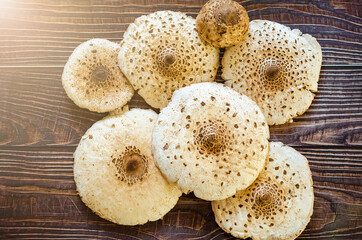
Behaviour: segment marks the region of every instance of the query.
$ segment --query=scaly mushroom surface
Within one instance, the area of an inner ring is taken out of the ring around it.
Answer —
[[[73,52],[69,58],[64,68],[62,76],[62,83],[65,90],[70,99],[77,105],[82,108],[86,108],[92,111],[99,112],[109,112],[122,107],[132,98],[134,91],[131,85],[121,71],[117,63],[117,59],[120,48],[118,44],[109,41],[105,39],[92,39],[79,45]]]
[[[198,83],[175,91],[170,104],[160,112],[153,134],[153,154],[157,165],[170,182],[177,182],[179,188],[185,193],[194,192],[195,196],[207,200],[224,199],[234,194],[238,190],[245,189],[254,181],[264,166],[269,147],[269,130],[264,117],[256,103],[249,98],[221,84],[213,83]]]
[[[222,62],[222,78],[227,81],[224,83],[240,93],[245,94],[255,101],[261,109],[266,118],[269,125],[283,124],[304,113],[310,106],[314,97],[314,93],[317,92],[319,76],[322,60],[322,53],[321,48],[316,39],[307,34],[303,34],[297,29],[292,30],[288,27],[277,23],[265,20],[255,20],[250,22],[249,30],[246,40],[235,46],[226,49]]]
[[[88,130],[82,138],[74,154],[74,177],[78,193],[85,204],[98,215],[103,218],[118,224],[129,225],[143,224],[149,221],[155,221],[161,218],[175,206],[181,194],[176,184],[170,184],[163,176],[155,165],[151,150],[152,132],[158,115],[150,110],[133,109],[119,116],[113,115],[97,122]]]
[[[167,106],[175,90],[190,85],[194,83],[214,81],[216,76],[219,64],[219,49],[213,47],[202,43],[196,31],[195,20],[183,13],[170,11],[160,11],[151,14],[137,18],[134,23],[130,24],[124,35],[118,59],[120,67],[133,86],[149,105],[155,108],[162,108]]]

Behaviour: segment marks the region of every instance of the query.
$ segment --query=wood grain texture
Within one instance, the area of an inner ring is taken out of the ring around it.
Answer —
[[[72,51],[78,44],[91,38],[106,38],[117,42],[121,41],[128,24],[141,15],[160,10],[183,11],[194,18],[206,0],[79,0],[75,1],[37,0],[0,0],[0,239],[210,239],[234,239],[224,232],[215,223],[210,203],[196,198],[192,195],[183,195],[176,207],[161,220],[134,227],[119,226],[106,221],[93,214],[81,201],[76,192],[73,177],[73,153],[81,137],[92,124],[106,115],[94,113],[79,108],[67,98],[60,81],[63,67]],[[250,0],[242,2],[251,19],[265,19],[279,22],[315,36],[321,44],[323,53],[323,64],[320,79],[319,90],[310,109],[292,123],[271,127],[271,140],[280,141],[294,147],[308,158],[313,175],[315,194],[314,214],[310,223],[299,239],[362,239],[362,18],[362,5],[359,0],[346,1],[342,0]],[[132,107],[150,108],[137,93],[128,105]],[[221,82],[220,73],[216,79]]]
[[[62,68],[75,47],[82,42],[92,38],[107,38],[114,41],[120,41],[129,24],[141,15],[160,10],[170,10],[181,11],[195,17],[205,1],[120,1],[69,1],[63,4],[58,1],[30,0],[15,1],[3,0],[0,12],[0,37],[1,41],[0,48],[0,66],[57,66]],[[348,2],[338,1],[260,1],[254,0],[243,3],[247,10],[251,20],[256,19],[264,19],[276,21],[301,30],[302,32],[311,34],[317,38],[323,48],[324,65],[350,65],[360,67],[362,63],[361,48],[362,21],[358,15],[362,10],[358,0]]]

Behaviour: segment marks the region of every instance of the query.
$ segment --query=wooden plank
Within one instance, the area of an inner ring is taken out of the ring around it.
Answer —
[[[54,66],[63,67],[69,56],[78,44],[91,38],[107,38],[114,41],[121,41],[124,32],[129,24],[141,15],[160,10],[170,10],[181,11],[195,17],[205,1],[143,1],[139,0],[130,2],[96,1],[79,1],[66,3],[52,2],[42,0],[32,1],[9,1],[3,1],[0,11],[0,67],[11,66]],[[256,19],[264,19],[276,21],[290,26],[294,28],[299,28],[302,32],[311,34],[317,38],[323,48],[323,65],[330,65],[338,64],[362,67],[362,55],[361,51],[362,41],[362,22],[359,15],[362,10],[358,0],[350,1],[348,3],[336,1],[287,1],[283,3],[276,1],[258,1],[254,0],[242,3],[247,9],[251,20]]]
[[[82,203],[75,190],[72,171],[74,147],[52,147],[26,148],[22,149],[1,147],[0,152],[0,205],[0,233],[4,234],[5,238],[19,237],[20,232],[23,239],[40,239],[55,238],[59,236],[66,239],[96,238],[109,239],[119,238],[126,239],[161,239],[165,238],[221,239],[232,238],[219,228],[215,222],[210,203],[196,198],[191,194],[182,197],[176,207],[161,220],[140,226],[131,227],[115,225],[96,216]],[[301,235],[300,239],[320,238],[347,239],[358,239],[362,233],[362,214],[361,210],[362,200],[362,181],[361,177],[362,161],[362,149],[340,147],[334,150],[322,147],[296,147],[296,149],[306,156],[309,160],[313,176],[316,199],[312,219],[305,232]]]
[[[93,123],[107,114],[94,113],[78,108],[66,95],[61,84],[61,78],[62,68],[44,68],[27,68],[3,69],[0,78],[0,135],[0,143],[9,146],[35,146],[58,145],[74,146],[79,143],[80,138]],[[323,68],[320,79],[319,90],[311,107],[305,114],[295,119],[293,123],[270,127],[271,139],[294,145],[329,145],[340,146],[344,145],[355,146],[362,146],[362,69],[340,69],[336,70]],[[136,95],[129,104],[131,107],[150,108],[140,96]]]

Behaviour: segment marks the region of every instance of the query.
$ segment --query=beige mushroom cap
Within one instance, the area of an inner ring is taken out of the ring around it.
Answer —
[[[92,39],[81,44],[74,50],[64,68],[62,79],[63,86],[69,98],[77,105],[82,108],[86,108],[92,111],[99,112],[107,112],[123,106],[132,98],[134,91],[132,87],[119,68],[117,62],[117,58],[119,50],[119,45],[104,39]]]
[[[216,221],[222,229],[236,237],[242,238],[246,238],[250,237],[255,240],[274,239],[295,239],[300,235],[307,225],[310,220],[313,210],[314,197],[311,173],[307,159],[293,148],[286,146],[279,142],[272,142],[270,145],[269,159],[266,164],[264,169],[254,183],[246,189],[225,200],[217,201],[212,202],[212,208],[214,212]]]
[[[161,218],[174,207],[182,193],[175,184],[169,184],[155,165],[151,150],[152,131],[158,115],[150,110],[133,109],[120,116],[108,117],[95,123],[82,138],[74,155],[74,176],[78,192],[83,202],[99,216],[115,223],[126,225],[144,224],[148,221],[154,221]]]
[[[205,46],[201,41],[196,31],[195,20],[183,13],[168,11],[160,11],[148,15],[139,17],[128,28],[124,35],[118,59],[121,69],[133,86],[149,105],[156,108],[162,108],[166,106],[171,99],[173,93],[176,89],[187,86],[193,83],[212,81],[215,79],[219,64],[219,50],[211,46]]]
[[[317,91],[320,69],[321,69],[322,55],[321,48],[316,39],[307,34],[302,34],[298,29],[290,30],[290,28],[274,22],[263,20],[255,20],[250,22],[249,31],[246,40],[235,46],[228,48],[225,52],[222,62],[223,65],[222,76],[228,86],[241,93],[244,93],[255,101],[261,109],[265,116],[269,125],[280,124],[290,121],[295,117],[304,113],[310,106],[314,97],[313,92]]]
[[[170,182],[177,182],[179,188],[185,193],[194,192],[195,196],[207,200],[217,200],[226,198],[234,194],[238,190],[245,189],[254,181],[264,166],[269,147],[269,130],[264,117],[257,105],[250,99],[221,84],[213,83],[198,83],[175,91],[171,101],[168,106],[161,111],[154,129],[152,147],[155,160],[157,165]]]
[[[249,18],[245,8],[238,3],[232,0],[209,0],[203,7],[197,17],[196,22],[197,30],[201,39],[210,44],[216,47],[220,48],[232,46],[240,42],[244,39],[249,27]]]

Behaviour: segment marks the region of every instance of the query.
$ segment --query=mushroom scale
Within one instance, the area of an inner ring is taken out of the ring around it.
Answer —
[[[313,92],[317,91],[322,58],[321,48],[316,39],[307,34],[303,34],[297,29],[291,30],[287,27],[274,22],[263,20],[255,20],[250,22],[249,29],[246,40],[235,46],[226,49],[222,62],[223,67],[222,72],[222,78],[227,81],[224,83],[237,91],[245,94],[254,100],[261,109],[266,118],[269,125],[282,124],[291,120],[296,116],[304,113],[310,106],[314,97]]]
[[[209,44],[220,48],[232,46],[239,43],[244,39],[249,27],[249,18],[245,8],[238,3],[232,0],[209,0],[203,7],[197,17],[196,22],[197,30],[201,39]]]
[[[211,46],[202,43],[196,31],[195,20],[183,13],[168,11],[161,11],[137,18],[134,23],[130,24],[124,35],[118,59],[120,67],[133,86],[149,105],[155,108],[162,108],[166,106],[171,99],[173,93],[176,89],[187,86],[194,83],[214,81],[219,65],[219,50]]]
[[[170,184],[162,175],[156,166],[151,152],[152,132],[157,119],[157,114],[150,110],[133,109],[121,115],[113,115],[97,122],[88,130],[82,138],[74,154],[74,177],[78,193],[85,204],[98,215],[103,218],[118,224],[129,225],[143,224],[149,221],[155,221],[161,218],[175,206],[182,193],[175,184]]]
[[[264,166],[269,146],[268,142],[269,130],[264,118],[258,106],[250,99],[221,84],[213,83],[198,83],[175,91],[171,101],[167,107],[162,109],[154,129],[152,148],[156,164],[170,182],[177,182],[179,188],[185,193],[194,192],[195,196],[207,200],[223,199],[234,194],[238,190],[248,187],[256,178]]]
[[[121,71],[117,63],[117,59],[119,50],[119,45],[104,39],[92,39],[81,44],[74,50],[64,68],[62,76],[62,83],[65,90],[70,99],[80,107],[85,108],[97,112],[106,112],[114,110],[123,106],[132,98],[134,91],[131,85]]]
[[[215,214],[215,219],[220,227],[234,236],[239,238],[266,239],[294,239],[298,237],[304,229],[310,220],[313,210],[313,205],[314,199],[312,178],[307,159],[293,148],[286,146],[279,142],[271,142],[269,157],[263,170],[253,184],[246,189],[238,192],[230,198],[219,201],[212,202],[212,207]]]

